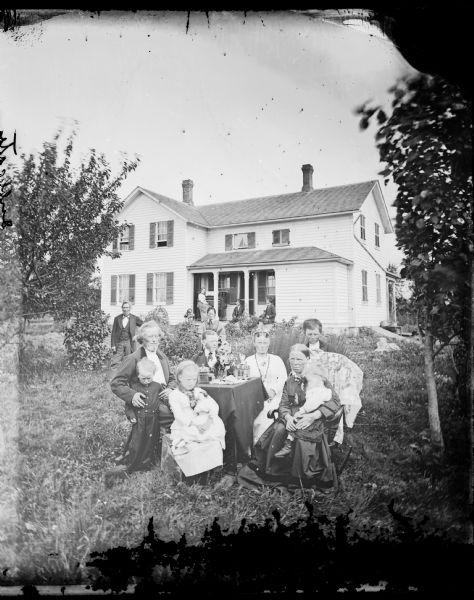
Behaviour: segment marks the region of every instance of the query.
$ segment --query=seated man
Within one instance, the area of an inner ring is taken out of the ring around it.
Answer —
[[[245,300],[239,299],[233,311],[232,316],[232,321],[234,322],[238,320],[244,316],[245,307],[244,302],[244,301]]]
[[[216,332],[212,330],[205,330],[202,334],[202,340],[203,348],[201,352],[192,358],[192,361],[199,366],[207,366],[213,373],[218,360],[217,354],[218,342],[218,336]]]
[[[271,297],[267,297],[266,302],[267,300],[267,305],[263,313],[260,318],[264,324],[273,324],[275,321],[276,314],[275,307],[273,304]]]

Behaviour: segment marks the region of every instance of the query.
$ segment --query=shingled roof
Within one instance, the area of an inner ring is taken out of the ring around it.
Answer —
[[[300,192],[247,199],[206,205],[199,207],[199,212],[210,225],[215,227],[235,224],[250,223],[266,221],[354,211],[359,209],[370,192],[377,182],[374,180],[361,183],[318,189],[307,192]]]
[[[261,250],[248,250],[208,254],[189,266],[190,269],[220,267],[230,267],[274,263],[334,261],[343,262],[346,264],[351,263],[351,261],[316,247],[298,247],[294,248],[286,247],[282,248]]]
[[[324,215],[359,210],[366,198],[377,182],[373,180],[365,182],[312,190],[307,192],[299,192],[204,205],[199,207],[194,206],[173,199],[144,188],[138,187],[135,191],[140,190],[192,223],[208,228],[233,225]]]
[[[145,188],[140,188],[142,191],[151,196],[175,212],[179,214],[188,221],[201,225],[206,227],[210,225],[202,214],[200,210],[195,207],[185,203],[185,202],[175,200],[152,191]]]

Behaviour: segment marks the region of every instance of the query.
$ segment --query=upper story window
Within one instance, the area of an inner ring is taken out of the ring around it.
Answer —
[[[272,231],[272,245],[274,246],[285,245],[289,245],[290,243],[289,235],[290,231],[289,229],[284,229],[282,230],[276,230]]]
[[[123,230],[119,237],[114,240],[112,249],[115,251],[123,251],[134,250],[134,233],[135,225],[127,225]]]
[[[375,247],[380,248],[380,227],[378,223],[375,223]]]
[[[360,215],[360,236],[362,240],[366,240],[366,220],[364,215]]]
[[[225,237],[225,250],[235,250],[255,248],[255,232],[248,232],[250,233],[226,234]]]
[[[174,230],[174,220],[168,221],[161,221],[150,223],[149,248],[164,247],[169,247],[173,246]]]

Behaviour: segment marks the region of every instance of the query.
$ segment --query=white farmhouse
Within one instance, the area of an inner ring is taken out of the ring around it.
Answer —
[[[274,298],[278,321],[296,316],[299,321],[312,317],[320,319],[327,331],[379,324],[382,320],[395,320],[394,276],[386,271],[393,243],[386,235],[393,232],[386,203],[377,180],[322,189],[312,189],[312,165],[303,165],[303,186],[300,192],[198,206],[193,205],[193,181],[183,180],[183,201],[178,201],[140,187],[133,190],[125,200],[120,219],[129,226],[113,246],[121,255],[118,259],[103,258],[101,262],[102,286],[102,309],[113,317],[121,311],[121,301],[130,300],[135,314],[143,314],[160,304],[165,305],[172,323],[181,321],[187,308],[192,308],[197,315],[197,295],[202,287],[206,288],[210,303],[220,307],[221,318],[230,316],[237,300],[242,297],[250,314],[262,314],[267,296]]]

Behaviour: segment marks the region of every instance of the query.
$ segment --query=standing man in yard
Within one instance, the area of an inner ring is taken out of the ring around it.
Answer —
[[[125,300],[122,304],[122,313],[114,319],[111,336],[111,347],[113,354],[110,367],[114,369],[121,363],[124,358],[132,353],[135,349],[135,343],[133,339],[136,333],[137,328],[142,325],[141,319],[131,313],[130,303]]]

